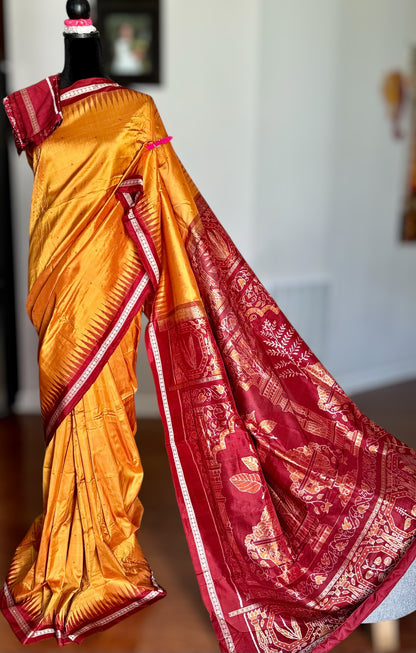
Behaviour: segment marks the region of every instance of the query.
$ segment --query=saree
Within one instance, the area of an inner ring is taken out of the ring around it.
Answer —
[[[27,146],[23,132],[26,119],[36,113],[36,104],[16,96],[5,103],[19,145],[28,150],[34,176],[30,231],[28,314],[39,334],[39,375],[46,444],[44,471],[44,509],[16,551],[0,599],[0,608],[23,644],[54,636],[60,645],[81,641],[87,635],[108,626],[164,596],[136,540],[143,509],[137,497],[143,472],[135,442],[135,363],[142,310],[149,319],[144,339],[156,386],[177,500],[200,589],[222,651],[242,653],[326,652],[366,618],[394,587],[416,557],[416,453],[364,416],[313,354],[246,263],[177,158],[151,97],[101,79],[83,80],[59,94],[55,78],[49,78],[49,116],[33,129]]]

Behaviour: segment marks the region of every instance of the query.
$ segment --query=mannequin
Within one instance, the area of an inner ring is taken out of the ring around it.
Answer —
[[[81,79],[96,77],[107,77],[104,66],[102,54],[102,49],[99,32],[94,28],[91,31],[83,33],[72,33],[64,32],[65,48],[65,59],[64,68],[60,77],[60,88],[66,88]],[[78,20],[84,20],[89,22],[90,16],[90,7],[87,0],[67,0],[66,9],[70,21]]]
[[[96,30],[86,34],[72,34],[64,33],[65,43],[65,60],[64,69],[60,79],[60,88],[66,88],[79,80],[91,77],[107,77],[104,67],[102,55],[102,49],[99,32]],[[398,619],[413,611],[416,606],[412,589],[416,583],[416,563],[413,564],[392,591],[378,607],[378,608],[365,619],[364,623],[376,624],[385,620]],[[90,7],[87,0],[68,0],[65,8],[70,20],[90,19]]]
[[[62,646],[104,628],[164,596],[136,539],[143,509],[137,498],[143,474],[135,442],[134,373],[142,309],[149,315],[146,346],[156,384],[178,502],[202,594],[223,651],[242,653],[255,650],[327,650],[361,622],[401,616],[415,607],[408,604],[397,614],[391,609],[413,594],[406,587],[416,553],[416,454],[361,414],[303,342],[243,259],[177,158],[151,97],[105,79],[99,35],[91,23],[88,1],[68,0],[65,32],[65,70],[4,99],[19,152],[25,150],[35,174],[31,221],[28,312],[39,333],[40,392],[46,439],[44,513],[36,519],[16,552],[0,598],[0,607],[22,644],[54,635]]]
[[[102,50],[99,31],[96,31],[86,34],[64,34],[65,42],[65,65],[60,81],[60,87],[65,88],[79,80],[91,77],[106,77],[102,55]],[[416,583],[416,564],[413,564],[408,571],[386,599],[379,605],[377,609],[364,620],[365,623],[374,623],[390,619],[397,619],[411,612],[416,608],[411,589]],[[90,19],[90,7],[87,0],[68,0],[66,7],[67,13],[71,20]]]

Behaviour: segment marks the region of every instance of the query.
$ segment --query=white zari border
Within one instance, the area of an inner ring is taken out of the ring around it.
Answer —
[[[61,413],[79,391],[87,382],[89,378],[96,368],[99,363],[102,359],[127,320],[135,305],[149,282],[149,276],[145,273],[141,281],[128,302],[110,333],[101,345],[99,349],[80,377],[61,400],[51,417],[48,426],[48,434],[52,431]]]
[[[159,380],[161,396],[168,429],[170,443],[177,473],[193,536],[200,563],[213,609],[216,616],[224,638],[227,644],[229,653],[234,653],[236,649],[230,632],[215,588],[198,525],[180,459],[176,445],[172,422],[169,408],[164,380],[162,363],[159,349],[153,325],[149,324],[148,328],[149,334],[149,338],[154,357]]]
[[[49,76],[46,80],[49,87],[53,102],[55,113],[60,116],[61,119],[62,117],[62,112],[58,109],[55,95]]]
[[[113,87],[115,88],[119,87],[119,84],[110,81],[107,83],[100,83],[92,84],[74,89],[68,91],[64,91],[60,96],[61,101],[63,101],[88,93],[100,90],[101,89],[109,87]]]
[[[154,584],[159,588],[152,591],[140,600],[137,600],[107,616],[98,619],[82,627],[73,633],[65,636],[72,641],[76,641],[79,636],[93,629],[110,623],[115,620],[119,619],[133,610],[137,610],[147,603],[152,601],[164,591],[154,581]],[[29,626],[17,608],[6,582],[4,584],[3,589],[6,599],[8,608],[24,633],[28,639],[35,639],[47,635],[55,635],[58,640],[63,638],[63,633],[59,630],[50,627],[38,630],[30,630]]]
[[[130,604],[107,616],[99,619],[86,625],[68,636],[70,640],[74,641],[82,634],[94,628],[109,624],[116,619],[122,617],[130,612],[139,608],[143,605],[156,598],[161,592],[161,590],[154,590],[138,601],[135,601]]]
[[[4,583],[3,588],[4,594],[6,598],[8,608],[12,614],[14,618],[20,627],[27,637],[30,637],[32,633],[31,634],[30,628],[21,614],[15,605],[13,598],[8,587],[7,583]]]
[[[154,275],[156,280],[158,284],[160,280],[160,271],[157,262],[155,258],[145,235],[141,227],[134,214],[132,208],[129,212],[129,219],[131,222],[136,235],[143,249],[152,269]]]

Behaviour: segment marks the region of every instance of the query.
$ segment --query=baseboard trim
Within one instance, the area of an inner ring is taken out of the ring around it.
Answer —
[[[370,391],[389,386],[407,382],[416,379],[416,361],[411,362],[413,363],[400,366],[379,367],[359,372],[340,374],[336,377],[337,381],[345,391],[349,395]]]

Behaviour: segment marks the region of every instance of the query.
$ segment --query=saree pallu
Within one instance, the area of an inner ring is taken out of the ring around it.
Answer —
[[[416,556],[416,454],[362,414],[308,348],[247,265],[177,159],[150,97],[119,87],[86,90],[81,83],[62,96],[63,123],[32,151],[35,180],[32,208],[28,312],[39,333],[41,403],[47,441],[44,482],[44,512],[18,548],[1,597],[1,608],[22,642],[55,635],[60,645],[79,640],[163,596],[135,539],[142,512],[137,496],[142,472],[134,440],[135,361],[141,309],[147,314],[146,345],[155,380],[177,498],[200,588],[222,651],[270,653],[326,652],[371,613],[401,577]]]

